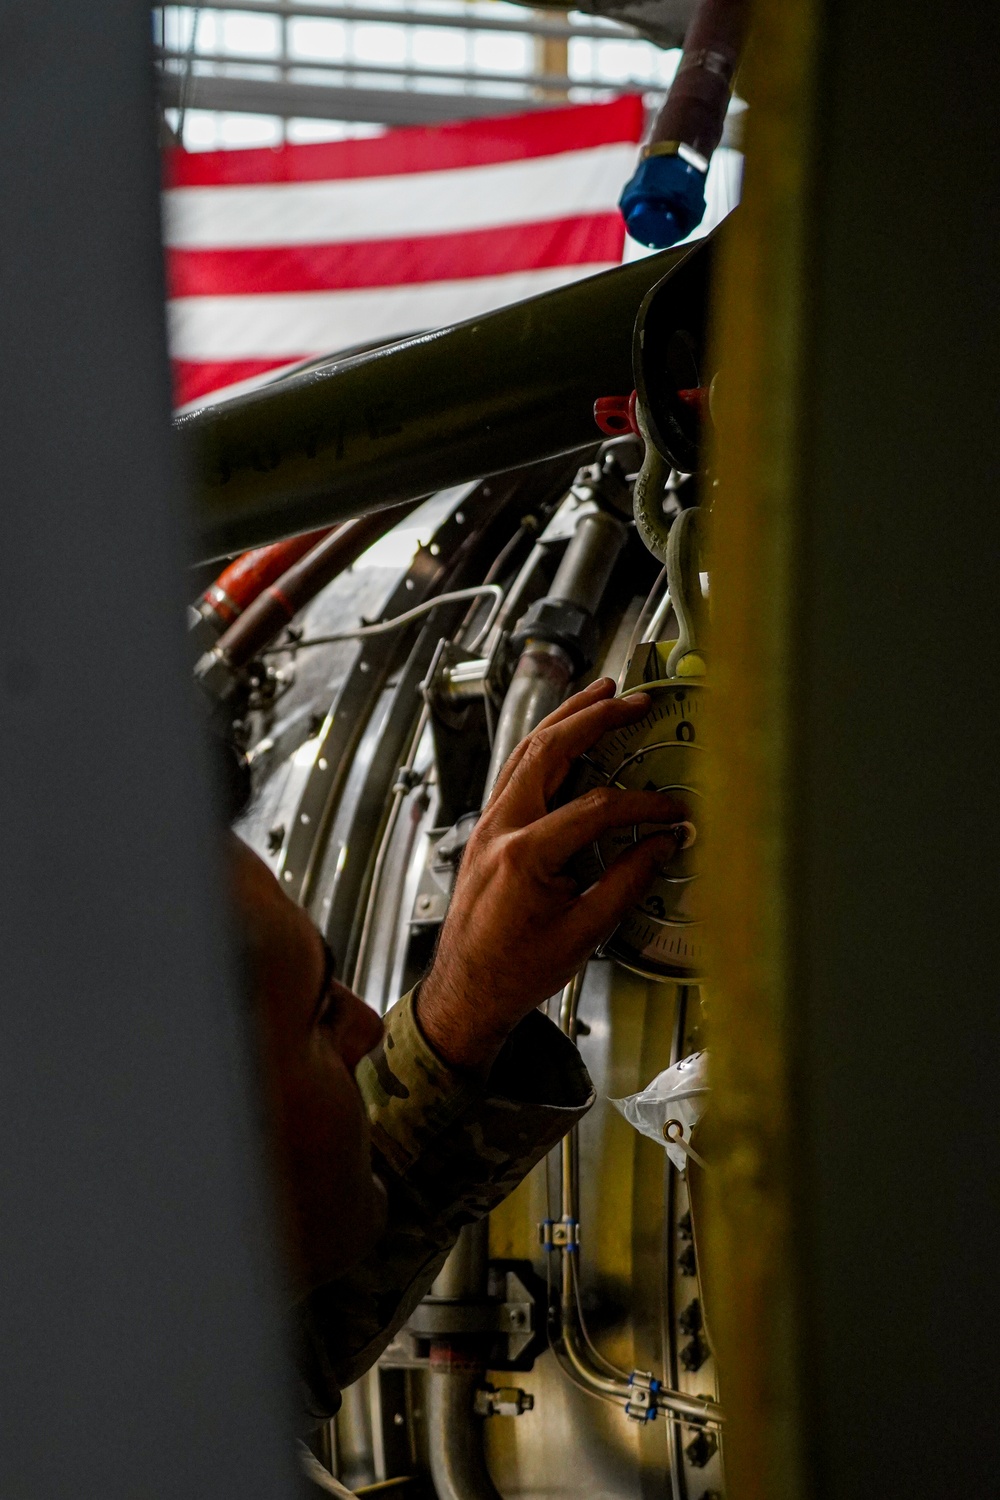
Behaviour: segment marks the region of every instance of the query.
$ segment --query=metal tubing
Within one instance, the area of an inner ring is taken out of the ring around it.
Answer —
[[[433,1364],[427,1378],[428,1436],[432,1475],[439,1500],[500,1500],[485,1466],[480,1418],[473,1414],[474,1393],[485,1371],[445,1366],[436,1370]],[[488,795],[499,771],[515,745],[563,699],[575,671],[569,656],[556,644],[528,640],[501,709],[486,786]],[[552,595],[590,611],[597,608],[626,535],[624,522],[602,512],[591,512],[581,517],[554,579]],[[464,1229],[432,1288],[433,1296],[462,1298],[484,1295],[488,1268],[488,1219]]]
[[[599,604],[627,535],[623,519],[601,509],[582,516],[556,573],[549,595],[594,613]]]
[[[501,1500],[485,1464],[481,1417],[474,1412],[475,1395],[485,1376],[485,1368],[470,1362],[467,1354],[455,1363],[449,1362],[447,1348],[439,1351],[446,1357],[438,1364],[432,1348],[431,1367],[427,1375],[427,1427],[430,1464],[437,1500]],[[462,1229],[456,1244],[432,1286],[432,1296],[462,1300],[486,1297],[489,1255],[488,1218]]]
[[[627,1379],[615,1376],[611,1365],[604,1371],[597,1366],[594,1356],[603,1360],[603,1356],[587,1347],[578,1315],[577,1294],[578,1250],[567,1244],[561,1251],[561,1290],[559,1306],[560,1321],[558,1355],[575,1382],[595,1396],[624,1405],[630,1401],[631,1391]],[[722,1420],[722,1411],[716,1403],[687,1395],[662,1385],[656,1392],[656,1407],[692,1422],[717,1426]],[[574,1129],[563,1140],[560,1147],[562,1168],[561,1207],[564,1222],[577,1220],[577,1178]],[[563,990],[559,1010],[559,1026],[566,1036],[575,1041],[576,1019],[583,978],[582,969]]]
[[[456,1243],[432,1285],[431,1293],[434,1297],[460,1299],[485,1295],[488,1267],[488,1220],[480,1220],[463,1228]]]
[[[482,1429],[484,1418],[476,1415],[474,1408],[475,1396],[482,1379],[481,1372],[466,1369],[432,1370],[426,1375],[428,1443],[431,1473],[437,1500],[502,1500],[486,1469]]]
[[[519,742],[563,701],[576,672],[569,655],[560,646],[546,641],[529,639],[520,657],[499,716],[486,783],[487,796],[491,791],[502,767]],[[607,512],[596,510],[582,515],[560,564],[547,597],[572,604],[591,613],[597,610],[628,532],[623,521]]]
[[[213,638],[222,633],[270,585],[329,534],[329,527],[308,533],[244,553],[229,564],[205,591],[193,610],[200,622],[204,623]]]
[[[558,646],[544,641],[529,641],[520,657],[505,698],[495,734],[489,770],[486,781],[487,794],[491,792],[501,769],[515,748],[530,730],[563,702],[572,679],[574,668],[569,656]]]
[[[396,509],[349,522],[331,531],[254,600],[219,639],[215,649],[233,671],[240,669],[273,640],[280,630],[329,583],[354,562],[409,509]]]
[[[175,426],[189,474],[203,557],[224,555],[500,471],[593,444],[593,406],[599,396],[632,388],[632,330],[643,296],[668,272],[677,277],[680,292],[690,283],[689,323],[702,317],[705,285],[699,269],[711,239],[692,247],[663,252],[455,326],[349,358],[329,362],[219,404],[177,417]]]

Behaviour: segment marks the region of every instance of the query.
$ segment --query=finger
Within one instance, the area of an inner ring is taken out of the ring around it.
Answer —
[[[686,815],[688,810],[682,799],[667,793],[625,790],[614,787],[598,787],[535,821],[528,834],[529,846],[535,858],[548,870],[556,872],[578,851],[611,830],[637,824],[675,824]]]
[[[572,695],[536,725],[536,731],[547,729],[571,716],[592,703],[612,699],[616,692],[616,684],[614,678],[604,677],[596,680],[585,688]]]
[[[678,849],[684,845],[686,834],[681,823],[678,835],[670,834],[654,835],[644,840],[613,863],[599,881],[580,897],[574,910],[574,924],[577,928],[581,947],[586,945],[591,952],[612,933],[628,909],[642,900],[656,876],[666,870]]]
[[[610,698],[587,705],[555,724],[533,731],[504,788],[504,815],[514,825],[521,826],[541,816],[541,810],[561,785],[574,760],[591,748],[603,734],[637,721],[648,711],[650,700],[646,693],[637,693],[624,698]]]
[[[615,691],[614,679],[605,677],[595,681],[586,688],[568,698],[537,725],[531,733],[537,733],[548,728],[590,704],[612,698]],[[493,801],[503,790],[521,759],[532,737],[529,733],[514,749],[499,773],[489,800]]]

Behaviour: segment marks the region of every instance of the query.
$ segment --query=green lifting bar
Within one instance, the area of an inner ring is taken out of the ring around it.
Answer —
[[[632,390],[632,332],[638,310],[648,290],[675,266],[679,279],[692,274],[692,296],[704,297],[690,268],[705,252],[705,241],[650,256],[483,316],[346,359],[332,359],[250,393],[178,417],[175,424],[192,493],[200,554],[206,560],[225,556],[452,486],[593,444],[598,436],[592,412],[598,397]]]

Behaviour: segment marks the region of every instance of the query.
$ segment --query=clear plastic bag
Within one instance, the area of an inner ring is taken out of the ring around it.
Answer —
[[[640,1093],[610,1101],[639,1132],[663,1145],[676,1169],[683,1173],[690,1158],[703,1167],[704,1162],[691,1145],[691,1136],[706,1108],[710,1091],[708,1083],[708,1052],[700,1051],[687,1056],[655,1077]]]

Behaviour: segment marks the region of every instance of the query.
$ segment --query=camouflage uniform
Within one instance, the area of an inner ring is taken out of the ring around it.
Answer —
[[[439,1058],[421,1034],[414,1015],[414,994],[409,994],[388,1012],[383,1042],[359,1067],[358,1079],[372,1126],[374,1169],[386,1186],[389,1204],[387,1231],[364,1264],[312,1294],[300,1307],[306,1404],[314,1422],[330,1417],[340,1406],[340,1388],[358,1379],[373,1364],[428,1289],[463,1226],[476,1221],[500,1203],[591,1106],[594,1096],[590,1078],[575,1047],[544,1015],[533,1012],[512,1033],[486,1077],[457,1072]]]

